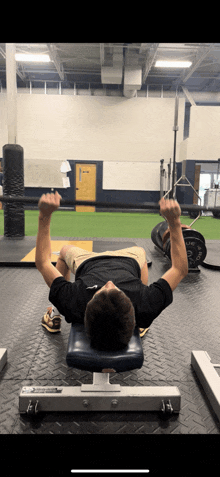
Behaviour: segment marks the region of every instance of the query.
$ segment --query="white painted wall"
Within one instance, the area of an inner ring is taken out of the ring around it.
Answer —
[[[64,160],[68,159],[83,160],[100,160],[109,163],[130,163],[126,175],[122,175],[118,168],[112,164],[111,184],[113,189],[122,188],[140,190],[159,190],[159,184],[160,159],[165,159],[165,168],[173,154],[174,131],[173,133],[175,98],[146,98],[138,97],[130,99],[122,97],[66,95],[28,94],[21,94],[17,93],[17,141],[24,149],[24,158],[31,160],[41,159],[50,160]],[[7,112],[6,93],[1,93],[0,98],[0,147],[7,143]],[[179,99],[179,116],[178,120],[179,130],[177,136],[177,162],[179,159],[179,146],[183,139],[184,115],[185,101],[183,97]],[[144,181],[139,171],[143,170],[143,162],[149,179]],[[104,184],[109,188],[108,176],[104,173]],[[103,171],[109,171],[107,164]],[[119,170],[117,175],[112,171]]]
[[[184,159],[201,160],[207,160],[216,161],[220,156],[220,107],[216,106],[192,106],[190,112],[190,123],[189,138],[181,144],[181,149],[180,160]]]
[[[129,162],[129,164],[126,162],[114,162],[104,162],[103,167],[103,189],[115,190],[152,191],[160,189],[160,165],[156,162]],[[164,165],[164,166],[167,172],[167,166]]]

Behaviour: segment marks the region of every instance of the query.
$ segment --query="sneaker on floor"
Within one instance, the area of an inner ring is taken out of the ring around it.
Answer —
[[[145,328],[139,328],[139,331],[140,337],[143,337],[149,329],[150,328],[143,329]]]
[[[46,312],[42,319],[42,326],[46,328],[49,332],[53,333],[60,332],[61,330],[61,319],[60,315],[54,315],[52,319],[50,316],[52,312],[52,307],[48,307]]]

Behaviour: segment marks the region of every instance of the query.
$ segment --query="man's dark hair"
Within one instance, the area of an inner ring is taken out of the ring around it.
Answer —
[[[91,346],[96,349],[106,351],[115,351],[126,347],[133,333],[135,325],[135,312],[131,301],[122,291],[114,289],[107,292],[103,291],[96,295],[92,300],[88,302],[85,313],[84,322],[86,331],[91,343]]]

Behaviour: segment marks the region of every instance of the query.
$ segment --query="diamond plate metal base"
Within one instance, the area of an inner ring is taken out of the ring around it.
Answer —
[[[172,414],[165,423],[161,412],[89,412],[58,412],[38,413],[36,421],[26,414],[19,414],[18,397],[23,386],[59,387],[89,385],[92,381],[91,373],[68,368],[66,361],[66,353],[70,329],[69,324],[62,320],[62,332],[51,336],[41,325],[42,314],[48,305],[48,291],[38,269],[0,268],[1,299],[1,317],[7,316],[7,320],[0,318],[0,345],[7,350],[7,363],[0,375],[0,433],[14,435],[84,435],[110,435],[133,434],[144,435],[149,434],[158,437],[162,434],[174,435],[208,435],[220,435],[220,423],[209,402],[207,396],[191,366],[191,350],[206,350],[212,358],[212,363],[219,363],[219,325],[215,315],[219,300],[219,290],[216,286],[216,272],[202,267],[200,274],[189,274],[179,285],[175,291],[175,302],[165,310],[152,324],[142,341],[145,359],[141,369],[122,373],[113,373],[110,378],[111,384],[134,387],[141,386],[177,386],[181,394],[181,408],[179,414]],[[154,248],[151,239],[129,239],[144,248],[152,259],[153,265],[149,271],[149,283],[153,283],[168,270],[167,259]],[[117,243],[118,248],[123,248],[126,239],[120,238],[102,239],[88,236],[88,240],[98,240],[104,242],[102,251],[106,250],[110,241]],[[82,237],[63,237],[67,240],[84,240]],[[220,239],[215,246],[220,249]],[[206,241],[208,245],[212,246],[213,241]],[[207,308],[210,316],[207,321]]]

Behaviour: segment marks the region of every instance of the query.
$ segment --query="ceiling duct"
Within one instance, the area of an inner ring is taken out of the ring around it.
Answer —
[[[112,60],[113,62],[113,66],[102,66],[101,69],[101,80],[103,84],[120,84],[122,83],[123,63],[123,47],[114,47]]]
[[[125,66],[124,71],[124,86],[123,93],[125,97],[130,98],[131,98],[137,95],[137,90],[140,90],[142,85],[142,69],[139,67]]]
[[[131,98],[137,96],[137,90],[140,90],[142,85],[142,68],[138,65],[139,57],[140,45],[133,48],[129,47],[132,46],[128,44],[124,52],[124,72],[123,91],[123,95],[128,98]]]

